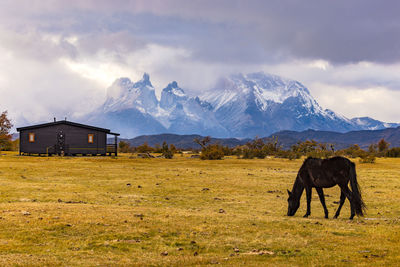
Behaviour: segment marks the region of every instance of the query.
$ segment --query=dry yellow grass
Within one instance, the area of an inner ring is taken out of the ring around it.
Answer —
[[[323,210],[314,190],[311,217],[307,219],[301,218],[305,211],[304,195],[299,211],[294,218],[285,216],[287,208],[287,189],[291,187],[302,160],[289,161],[284,159],[242,160],[230,158],[219,161],[204,161],[178,156],[172,160],[160,159],[132,159],[126,154],[117,158],[91,157],[69,158],[21,157],[14,153],[4,153],[0,158],[0,265],[43,266],[63,265],[67,266],[152,265],[224,265],[255,266],[259,265],[294,266],[326,265],[337,266],[396,266],[400,260],[400,159],[378,159],[376,164],[357,164],[358,179],[368,208],[366,217],[349,221],[349,203],[345,204],[340,217],[336,220],[323,218]],[[339,200],[339,188],[325,190],[328,208],[332,217],[337,207],[333,202]]]

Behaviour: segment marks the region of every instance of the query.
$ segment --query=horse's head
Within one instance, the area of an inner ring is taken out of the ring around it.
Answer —
[[[300,201],[299,200],[293,193],[288,190],[287,191],[289,196],[288,201],[288,211],[287,216],[291,216],[295,215],[300,205]]]

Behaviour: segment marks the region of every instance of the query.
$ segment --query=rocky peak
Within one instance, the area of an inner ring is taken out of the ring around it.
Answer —
[[[115,81],[107,90],[107,99],[104,105],[104,110],[109,111],[114,111],[126,109],[133,108],[141,107],[145,109],[155,109],[158,103],[157,99],[155,95],[155,91],[150,81],[150,76],[146,73],[144,73],[143,78],[140,80],[134,83],[128,78],[120,78]]]
[[[170,109],[176,106],[180,101],[184,101],[188,99],[187,95],[185,94],[184,90],[179,87],[176,81],[172,81],[168,86],[162,90],[161,96],[160,103],[161,108],[168,109]]]

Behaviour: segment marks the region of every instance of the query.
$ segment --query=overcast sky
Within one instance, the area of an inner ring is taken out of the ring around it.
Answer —
[[[104,102],[106,89],[116,78],[127,77],[136,82],[145,72],[149,73],[152,82],[158,91],[174,80],[189,93],[198,94],[212,87],[218,77],[229,73],[263,71],[300,81],[307,87],[322,107],[331,109],[347,117],[366,116],[389,122],[400,122],[400,15],[400,1],[338,0],[333,1],[315,0],[253,0],[214,0],[104,1],[0,0],[0,111],[7,109],[16,125],[51,120],[52,116],[62,117],[86,113]]]

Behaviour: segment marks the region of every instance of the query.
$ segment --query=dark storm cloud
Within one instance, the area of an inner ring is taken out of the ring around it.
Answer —
[[[67,1],[45,0],[1,0],[0,5],[0,94],[9,111],[21,112],[41,118],[49,113],[62,114],[67,107],[83,113],[91,107],[78,104],[74,99],[87,97],[98,96],[90,106],[94,107],[102,101],[102,95],[115,78],[126,76],[136,79],[144,72],[150,72],[153,84],[160,89],[174,79],[186,88],[198,91],[211,87],[220,76],[235,72],[266,71],[303,82],[319,98],[321,104],[334,109],[337,103],[344,103],[348,97],[342,91],[351,90],[365,109],[371,111],[370,117],[382,110],[381,119],[398,120],[399,109],[384,110],[385,102],[380,108],[372,107],[368,101],[375,98],[376,92],[385,93],[387,99],[396,99],[400,88],[400,28],[400,1],[344,0],[331,1],[317,0],[158,0],[71,0]],[[41,101],[40,109],[32,105],[31,96],[46,95]],[[65,90],[69,91],[69,99],[64,98],[64,105],[53,105]],[[355,115],[352,110],[362,110],[352,107],[341,111],[349,117]]]
[[[239,1],[235,0],[211,1],[182,1],[82,1],[63,2],[55,1],[35,1],[34,8],[13,9],[11,13],[3,12],[9,21],[16,22],[14,15],[21,16],[42,30],[67,34],[73,33],[90,36],[94,43],[86,42],[90,49],[118,47],[124,51],[137,48],[148,42],[154,42],[162,45],[181,46],[191,50],[195,59],[213,62],[253,63],[268,62],[276,62],[293,59],[324,59],[334,63],[344,63],[366,61],[382,63],[391,63],[400,61],[400,20],[398,14],[400,7],[400,1],[377,1],[365,0],[343,1],[299,0],[285,1]],[[107,44],[107,40],[98,37],[92,38],[94,33],[98,35],[111,35],[120,32],[126,33],[126,37]]]

